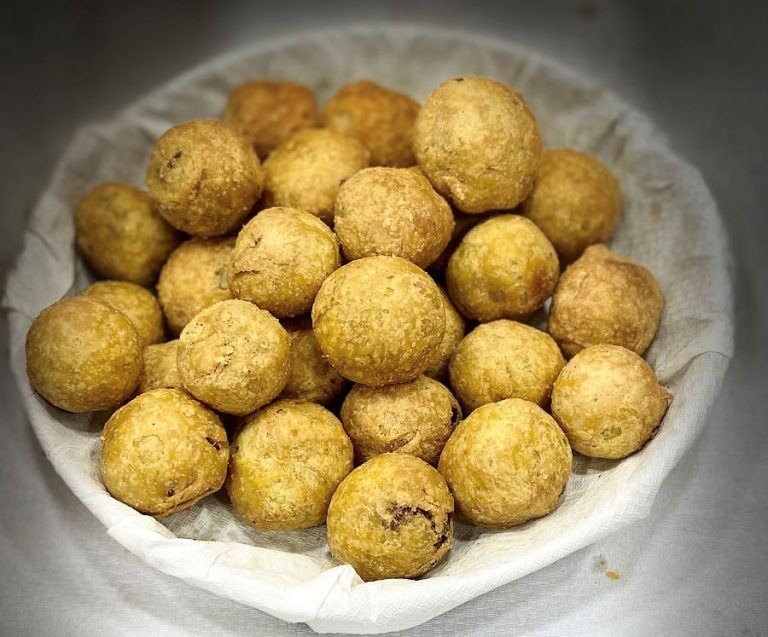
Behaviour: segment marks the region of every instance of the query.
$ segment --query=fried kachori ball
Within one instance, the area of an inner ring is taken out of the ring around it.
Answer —
[[[139,335],[143,347],[164,341],[165,331],[162,311],[155,296],[145,288],[133,283],[121,281],[101,281],[93,284],[86,289],[83,294],[87,296],[103,302],[124,313],[134,325]]]
[[[370,152],[370,161],[372,166],[407,167],[416,164],[412,149],[414,124],[419,110],[419,104],[408,96],[390,89],[385,88],[371,81],[362,80],[342,87],[327,103],[323,116],[323,123],[329,129],[355,137],[363,143]]]
[[[246,82],[236,87],[230,92],[224,115],[224,122],[250,142],[261,159],[266,158],[283,140],[296,131],[317,126],[319,118],[315,96],[308,87],[294,82],[283,80],[260,80]]]
[[[379,386],[412,381],[424,371],[443,338],[445,326],[445,311],[439,288],[425,272],[407,260],[396,257],[376,256],[353,261],[334,272],[322,285],[312,309],[313,326],[318,343],[328,361],[341,375],[355,382],[372,386]]]
[[[559,264],[556,252],[543,233],[527,217],[505,214],[495,216],[472,228],[464,237],[450,259],[446,272],[446,284],[450,298],[459,311],[466,317],[485,322],[503,318],[523,321],[541,307],[554,290],[559,276]]]
[[[308,313],[321,284],[340,264],[340,253],[337,238],[327,225],[311,214],[298,209],[277,207],[263,210],[244,226],[237,238],[229,271],[229,286],[233,296],[254,303],[278,317],[290,317]]]
[[[341,184],[357,172],[369,166],[369,152],[359,141],[349,136],[326,129],[306,129],[292,134],[273,151],[264,164],[266,178],[263,202],[266,208],[282,206],[301,209],[318,217],[330,226],[333,220],[334,204]]]
[[[465,410],[469,412],[485,404],[496,402],[508,398],[518,398],[533,402],[544,408],[548,405],[552,387],[565,362],[556,342],[546,333],[527,325],[513,321],[502,319],[478,326],[459,343],[450,362],[450,377],[451,385]]]
[[[142,342],[135,327],[127,316],[110,305],[85,296],[62,299],[45,309],[32,322],[26,337],[26,369],[31,386],[50,403],[66,411],[77,413],[112,409],[130,397],[138,384],[141,371]]]
[[[521,206],[521,212],[533,221],[544,233],[553,245],[564,263],[570,263],[579,257],[587,246],[608,241],[612,236],[621,212],[622,202],[619,181],[595,156],[569,149],[548,149],[543,152],[538,174],[533,189]]]
[[[441,383],[422,375],[412,382],[377,388],[356,384],[347,396],[341,408],[341,421],[354,446],[356,461],[361,463],[383,453],[403,453],[413,455],[431,464],[436,464],[447,440],[462,417],[461,408],[451,392]]]
[[[291,339],[290,352],[291,371],[281,397],[313,402],[328,406],[335,402],[343,394],[349,382],[339,374],[324,358],[318,344],[310,322],[308,326],[295,329],[285,326]]]
[[[341,484],[332,498],[327,517],[327,536],[331,554],[340,561],[351,565],[362,579],[367,581],[391,578],[414,578],[424,574],[436,566],[451,549],[453,542],[453,522],[454,500],[443,478],[432,466],[412,455],[387,453],[373,458],[354,470]]]
[[[612,345],[597,345],[583,349],[569,361],[555,383],[552,395],[552,413],[567,436],[574,450],[589,457],[612,459],[624,458],[643,447],[655,434],[671,400],[671,395],[658,381],[651,366],[637,354],[623,347]]]
[[[251,144],[222,122],[213,120],[194,120],[172,127],[156,142],[147,170],[146,181],[150,196],[154,199],[161,214],[175,228],[196,236],[209,237],[227,234],[237,229],[259,199],[264,182],[264,174],[258,157]]]
[[[472,213],[512,209],[525,199],[533,186],[541,157],[541,141],[535,117],[521,96],[505,84],[483,77],[465,76],[444,82],[430,94],[419,113],[414,130],[414,152],[418,163],[437,191],[447,197],[461,211]]]
[[[475,226],[490,218],[495,213],[475,214],[467,214],[453,209],[454,227],[451,238],[439,257],[429,266],[429,271],[433,276],[444,278],[445,272],[450,258],[466,234]]]
[[[318,526],[325,521],[331,497],[341,482],[353,469],[353,447],[340,422],[330,411],[315,403],[291,400],[280,400],[248,417],[233,442],[231,462],[227,490],[236,512],[249,523],[259,528],[273,530],[294,530]]]
[[[106,488],[113,497],[143,513],[163,517],[190,507],[207,495],[219,491],[226,477],[229,454],[227,435],[217,415],[184,392],[176,389],[156,389],[139,395],[114,413],[107,422],[101,436],[101,473]]]
[[[149,195],[140,190],[125,184],[111,182],[99,185],[87,193],[78,203],[75,214],[76,239],[77,247],[87,263],[99,276],[111,279],[128,281],[142,285],[148,285],[154,282],[164,262],[181,240],[181,234],[163,219]]]
[[[445,329],[442,340],[430,358],[424,374],[439,381],[447,378],[450,359],[459,343],[465,337],[465,322],[462,316],[451,303],[444,291],[440,288],[441,296],[444,302],[445,320]]]
[[[143,364],[138,393],[143,393],[154,389],[167,388],[173,388],[184,389],[178,371],[177,358],[179,340],[179,339],[147,346],[143,349]]]
[[[185,242],[174,251],[161,271],[157,286],[158,298],[170,330],[174,335],[178,335],[190,320],[200,311],[219,301],[230,299],[231,295],[228,280],[228,270],[235,244],[235,238],[207,239],[194,238]]]
[[[443,251],[451,238],[454,224],[451,208],[443,198],[434,191],[428,180],[408,169],[379,167],[361,170],[344,183],[339,190],[335,205],[334,228],[348,260],[377,255],[400,256],[423,268],[429,266]]]
[[[602,244],[587,247],[582,256],[567,268],[559,282],[554,294],[548,320],[548,330],[567,357],[571,357],[585,347],[601,344],[619,345],[642,355],[652,342],[660,323],[664,302],[660,288],[652,274],[640,264],[615,254]]]
[[[178,349],[178,369],[184,388],[197,398],[219,411],[235,415],[247,415],[276,398],[284,388],[290,371],[289,347],[290,340],[286,331],[271,314],[246,301],[232,299],[219,302],[203,310],[194,317],[181,333]]]
[[[548,514],[556,509],[571,474],[572,452],[565,435],[552,417],[534,403],[521,399],[511,398],[499,402],[487,404],[477,409],[458,426],[444,448],[438,467],[449,486],[456,500],[457,509],[474,525],[490,528],[508,528]]]

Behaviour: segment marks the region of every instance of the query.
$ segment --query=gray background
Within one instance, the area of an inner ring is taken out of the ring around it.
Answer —
[[[734,251],[737,313],[736,354],[708,427],[665,483],[647,519],[526,578],[481,597],[413,631],[417,635],[650,635],[768,635],[768,469],[764,399],[768,385],[766,245],[768,70],[767,11],[763,3],[713,2],[504,2],[502,6],[480,0],[469,2],[281,2],[111,3],[50,4],[5,2],[0,9],[0,78],[4,79],[0,108],[0,269],[3,274],[16,257],[27,213],[77,124],[106,117],[170,77],[216,54],[277,35],[348,22],[383,21],[432,23],[486,33],[526,44],[601,81],[651,117],[668,136],[674,148],[701,170],[720,206]],[[0,319],[0,635],[296,635],[310,632],[188,586],[149,568],[109,538],[98,521],[75,499],[48,464],[27,424],[8,368],[5,318]],[[606,568],[620,572],[620,581],[605,577]]]

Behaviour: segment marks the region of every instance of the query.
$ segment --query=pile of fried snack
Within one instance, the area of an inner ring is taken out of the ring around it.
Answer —
[[[147,192],[123,183],[103,183],[84,195],[75,211],[77,247],[94,274],[103,280],[44,309],[31,325],[26,342],[27,370],[32,387],[52,405],[70,412],[111,411],[101,438],[101,473],[108,493],[142,513],[160,517],[185,509],[224,486],[236,514],[254,527],[283,532],[325,524],[331,554],[366,580],[422,576],[442,560],[453,545],[454,509],[462,522],[492,529],[508,528],[548,514],[560,504],[572,470],[572,450],[592,458],[620,459],[642,448],[658,429],[671,397],[642,357],[658,330],[664,297],[648,269],[607,249],[623,206],[617,178],[593,156],[570,149],[543,150],[537,120],[521,95],[492,78],[464,76],[440,84],[421,106],[409,97],[365,80],[342,87],[320,113],[311,90],[290,81],[250,81],[231,92],[222,120],[194,120],[172,127],[155,144],[146,173]],[[546,332],[525,324],[550,300]]]

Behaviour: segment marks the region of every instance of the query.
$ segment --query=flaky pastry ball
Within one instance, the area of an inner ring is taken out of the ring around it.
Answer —
[[[601,344],[619,345],[642,355],[652,342],[660,323],[664,302],[660,288],[650,271],[638,263],[615,254],[602,244],[588,247],[582,256],[565,270],[554,293],[548,320],[548,330],[567,356],[571,357],[585,347]]]
[[[178,367],[184,388],[197,398],[219,411],[235,415],[247,415],[276,398],[284,388],[290,371],[289,362],[290,339],[280,323],[269,313],[246,301],[233,299],[219,302],[197,314],[183,330],[179,340]]]
[[[535,117],[521,96],[505,84],[483,77],[465,76],[444,82],[430,94],[417,117],[414,135],[414,152],[418,163],[437,191],[444,195],[460,210],[470,213],[513,209],[529,194],[538,170],[541,153],[541,141]]]
[[[145,514],[163,517],[190,507],[204,497],[220,489],[226,477],[229,454],[227,435],[217,415],[184,392],[176,389],[157,389],[139,395],[114,413],[107,422],[101,435],[101,473],[106,488],[113,497]]]
[[[319,345],[330,364],[345,378],[370,386],[379,386],[412,381],[424,371],[442,340],[445,327],[445,311],[439,288],[425,272],[408,261],[397,257],[377,256],[353,261],[337,270],[323,284],[312,308],[313,327]]]
[[[315,96],[308,87],[294,82],[283,80],[259,80],[246,82],[236,87],[230,92],[224,115],[224,121],[238,133],[250,142],[262,160],[289,135],[299,130],[316,126],[318,122],[318,114]]]
[[[512,398],[495,403],[487,404],[477,409],[458,426],[444,448],[438,467],[448,484],[456,500],[457,509],[473,524],[489,528],[508,528],[548,514],[556,509],[570,476],[572,464],[572,453],[566,437],[553,418],[533,402]]]
[[[564,263],[569,263],[577,259],[588,245],[607,242],[612,236],[621,212],[622,202],[619,181],[595,156],[569,149],[550,149],[543,151],[541,163],[533,189],[521,206],[521,212],[533,221],[544,233],[553,245]]]
[[[154,389],[167,388],[183,388],[177,365],[178,339],[163,343],[146,346],[143,351],[143,363],[141,376],[139,384],[138,393],[143,393]]]
[[[322,283],[340,264],[340,253],[337,238],[327,225],[311,214],[298,209],[277,207],[263,210],[244,226],[238,236],[233,253],[228,277],[230,289],[234,297],[249,301],[278,317],[289,317],[301,315],[310,311],[315,297]]]
[[[234,440],[227,489],[236,512],[249,523],[259,528],[274,530],[294,530],[318,526],[325,521],[329,503],[338,486],[353,468],[353,452],[352,445],[339,421],[330,411],[314,403],[281,399],[248,417]]]
[[[155,296],[145,288],[133,283],[121,281],[99,281],[88,287],[83,294],[107,304],[122,312],[129,318],[136,328],[143,346],[155,344],[164,340],[165,331],[162,311]]]
[[[347,259],[352,260],[368,256],[383,255],[398,256],[409,260],[423,268],[429,266],[443,251],[451,238],[454,224],[452,211],[446,201],[434,191],[428,180],[406,168],[367,168],[355,174],[341,186],[335,205],[334,228]]]
[[[264,175],[258,156],[250,144],[222,122],[213,120],[194,120],[172,127],[156,142],[146,174],[147,187],[161,214],[175,228],[196,236],[209,237],[227,234],[237,229],[259,199],[264,182]]]
[[[341,184],[357,172],[369,166],[369,151],[356,139],[337,132],[325,129],[306,129],[292,134],[273,151],[264,164],[266,178],[263,202],[266,207],[289,207],[301,209],[318,217],[328,225],[332,225],[334,204]]]
[[[671,395],[658,381],[650,365],[635,353],[620,346],[598,345],[583,349],[567,364],[556,381],[552,395],[552,413],[566,434],[574,450],[589,457],[615,459],[626,457],[641,448],[653,437],[671,401]]]
[[[446,284],[451,301],[464,316],[482,321],[490,321],[501,318],[524,320],[536,311],[554,291],[559,275],[559,264],[556,252],[542,232],[527,217],[505,214],[493,217],[476,226],[467,233],[450,259],[446,272]]]
[[[459,343],[465,337],[465,322],[462,316],[451,303],[445,292],[441,288],[440,292],[444,303],[445,319],[445,329],[442,340],[430,358],[423,374],[440,381],[447,379],[450,359]]]
[[[415,578],[434,568],[448,553],[453,543],[453,498],[442,476],[429,464],[411,455],[390,453],[377,456],[354,470],[341,484],[333,497],[328,511],[327,528],[328,541],[332,555],[340,561],[351,565],[362,579],[367,581],[391,578]]]
[[[67,411],[77,413],[112,409],[130,397],[139,382],[142,346],[140,338],[134,325],[126,315],[107,304],[85,296],[62,299],[45,309],[33,320],[26,337],[26,369],[31,386],[53,405]]]
[[[77,246],[84,259],[99,276],[110,279],[130,281],[141,285],[148,285],[154,282],[163,264],[171,252],[181,241],[181,234],[163,219],[149,195],[140,190],[125,184],[110,182],[97,186],[86,194],[78,203],[75,214],[76,240]]]
[[[412,149],[414,123],[419,110],[419,104],[406,95],[383,87],[371,81],[362,80],[342,87],[327,103],[323,116],[324,125],[328,128],[354,137],[360,140],[370,152],[372,166],[407,167],[416,164]]]

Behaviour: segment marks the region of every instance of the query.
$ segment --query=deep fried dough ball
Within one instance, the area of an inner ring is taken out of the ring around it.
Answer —
[[[125,314],[135,326],[144,347],[150,345],[161,342],[164,338],[165,332],[162,311],[155,296],[145,288],[136,284],[122,281],[101,281],[93,284],[84,291],[84,295],[106,303]]]
[[[253,145],[260,158],[263,159],[286,138],[295,131],[316,126],[318,122],[317,102],[314,95],[308,87],[294,82],[282,80],[260,80],[246,82],[233,89],[229,95],[224,115],[224,121]]]
[[[344,377],[362,384],[379,386],[412,381],[425,370],[442,339],[445,327],[445,312],[439,289],[429,276],[409,261],[396,257],[377,256],[356,260],[337,270],[323,284],[312,308],[313,325],[319,346],[332,366]]]
[[[234,297],[252,302],[278,317],[288,317],[308,313],[321,284],[340,264],[339,244],[333,232],[318,218],[301,210],[289,208],[270,208],[261,212],[241,229],[236,242],[229,271],[229,286]]]
[[[62,300],[44,309],[33,321],[26,338],[26,367],[31,386],[50,403],[69,412],[80,413],[114,408],[128,398],[137,386],[141,370],[141,341],[134,325],[126,315],[107,304],[84,296],[79,296]]]
[[[626,457],[644,446],[655,434],[671,400],[671,395],[658,381],[651,367],[637,354],[620,346],[598,345],[583,349],[566,365],[555,384],[552,395],[552,413],[566,434],[574,450],[591,457],[614,459]]]
[[[377,456],[354,470],[341,484],[332,498],[328,513],[327,528],[328,541],[332,555],[340,561],[350,564],[361,578],[368,581],[391,578],[415,578],[434,568],[449,551],[453,543],[453,498],[443,478],[432,466],[411,455],[390,453]]]
[[[341,421],[354,446],[357,462],[364,462],[377,455],[390,452],[411,454],[433,465],[437,463],[443,447],[461,418],[461,410],[455,398],[443,384],[425,376],[420,376],[413,382],[376,388],[356,384],[346,397],[341,410]]]
[[[369,81],[363,80],[342,87],[327,103],[323,117],[323,123],[328,128],[354,137],[360,140],[370,152],[372,166],[408,167],[416,163],[412,149],[414,123],[419,110],[419,104],[406,95],[383,87]]]
[[[454,227],[451,238],[439,257],[429,266],[429,271],[434,276],[443,278],[450,258],[466,234],[477,225],[490,218],[495,213],[473,214],[468,214],[455,210],[453,211],[454,221]]]
[[[84,259],[98,275],[109,279],[124,280],[143,285],[149,285],[154,281],[168,256],[181,240],[181,235],[162,218],[151,198],[144,192],[125,184],[111,182],[99,185],[85,195],[78,204],[75,214],[76,238],[77,246]]]
[[[414,152],[419,165],[437,190],[451,200],[456,207],[465,212],[474,213],[513,209],[529,194],[539,167],[541,151],[541,141],[537,124],[533,114],[521,96],[509,87],[492,79],[473,76],[464,76],[443,83],[428,97],[416,120],[414,138]]]
[[[572,465],[572,453],[566,437],[552,417],[534,403],[520,399],[513,398],[494,403],[487,404],[477,409],[458,426],[443,450],[438,467],[456,499],[457,508],[472,524],[489,528],[508,528],[551,513],[557,506],[569,479]]]
[[[423,371],[425,375],[440,381],[447,378],[450,359],[459,343],[465,336],[465,322],[462,316],[453,306],[444,291],[440,289],[444,304],[445,318],[445,329],[443,337],[438,347],[429,359],[427,368]]]
[[[634,261],[618,256],[601,244],[587,248],[581,258],[568,267],[559,282],[554,294],[548,322],[548,330],[569,358],[585,347],[601,344],[620,345],[642,355],[653,340],[660,323],[664,300],[657,282],[647,269]]]
[[[231,298],[227,273],[235,243],[235,238],[222,238],[220,239],[192,239],[185,242],[174,251],[161,271],[157,287],[159,301],[170,329],[174,335],[178,335],[188,322],[200,311],[219,301]]]
[[[291,398],[314,402],[327,406],[331,404],[343,394],[349,382],[339,374],[323,357],[310,323],[308,326],[296,329],[286,326],[291,338],[290,354],[291,370],[287,383],[281,395],[282,398]]]
[[[501,318],[525,320],[542,305],[555,289],[559,274],[559,264],[556,252],[544,235],[529,219],[519,216],[506,214],[492,217],[469,231],[449,260],[446,276],[447,289],[452,302],[464,316],[482,321],[490,321]]]
[[[237,415],[246,415],[273,400],[284,388],[290,371],[289,362],[290,339],[278,321],[267,312],[246,301],[233,299],[219,302],[197,314],[181,333],[178,354],[178,367],[184,388],[201,401],[222,412]]]
[[[194,120],[172,127],[155,144],[146,175],[147,187],[161,214],[171,225],[187,233],[203,237],[211,237],[226,234],[237,229],[259,199],[264,181],[264,174],[257,154],[248,142],[223,123],[215,120]]]
[[[458,344],[450,364],[451,385],[465,410],[469,412],[485,404],[499,401],[508,398],[519,398],[533,402],[543,407],[547,406],[553,384],[564,365],[564,359],[555,341],[546,333],[524,324],[502,319],[478,326]]]
[[[233,443],[233,450],[227,489],[236,512],[249,523],[262,529],[281,530],[294,530],[317,526],[325,521],[329,503],[337,487],[353,468],[353,447],[339,420],[325,408],[314,403],[291,400],[281,400],[270,405],[247,418]]]
[[[112,415],[105,425],[102,435],[101,472],[105,486],[112,496],[143,513],[163,517],[191,506],[207,495],[220,489],[226,477],[229,454],[227,435],[217,415],[184,392],[176,389],[157,389],[139,395]]]
[[[165,388],[183,388],[177,365],[177,354],[179,341],[178,339],[145,347],[143,351],[143,364],[138,393],[143,393],[154,389]]]
[[[297,208],[311,213],[330,225],[333,220],[333,209],[340,185],[354,174],[369,165],[369,152],[357,139],[326,129],[306,129],[293,134],[278,146],[264,163],[266,177],[263,203],[267,207],[283,206]]]
[[[598,159],[591,155],[569,149],[551,149],[543,152],[538,174],[532,191],[522,204],[521,212],[533,221],[544,233],[553,245],[563,262],[568,263],[578,258],[587,246],[608,241],[612,236],[620,215],[622,202],[618,180]]]
[[[373,255],[390,255],[405,258],[423,268],[429,266],[442,252],[450,240],[454,225],[452,210],[446,201],[434,191],[428,180],[407,169],[397,168],[369,168],[356,173],[340,187],[335,206],[334,227],[347,259],[351,260]]]

